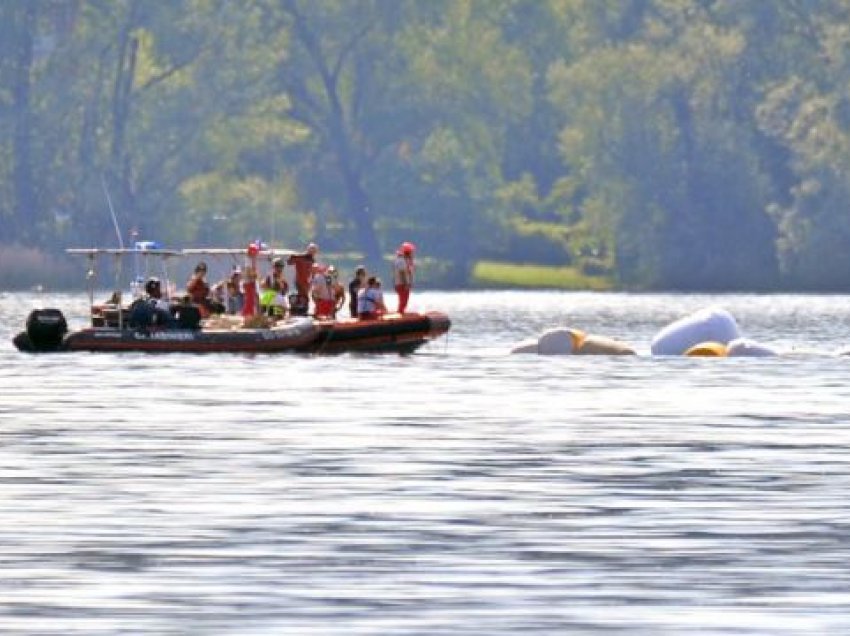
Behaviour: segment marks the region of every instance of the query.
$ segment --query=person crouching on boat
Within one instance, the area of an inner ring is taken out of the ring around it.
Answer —
[[[244,302],[244,294],[242,290],[242,271],[240,267],[236,266],[232,271],[229,279],[227,282],[227,291],[229,295],[227,305],[227,309],[228,313],[236,315],[241,313]]]
[[[383,297],[383,293],[381,289],[381,282],[379,278],[372,276],[367,279],[367,286],[358,293],[358,318],[362,320],[376,319],[387,312]]]
[[[131,327],[138,328],[162,327],[167,328],[173,327],[175,323],[168,301],[162,298],[161,284],[158,278],[150,277],[145,284],[145,296],[133,302],[130,308],[129,322]]]
[[[335,312],[334,308],[335,306],[332,284],[332,278],[327,269],[317,263],[313,263],[313,275],[311,283],[311,294],[314,304],[314,314],[316,318],[332,318]]]
[[[198,306],[202,318],[208,317],[211,312],[211,307],[210,296],[211,290],[209,285],[206,280],[207,270],[207,266],[205,262],[201,261],[197,265],[192,276],[187,283],[186,289],[192,303]]]
[[[406,310],[413,284],[414,273],[415,269],[413,259],[415,249],[415,245],[409,242],[404,242],[399,247],[397,251],[393,269],[394,273],[394,287],[398,297],[398,313],[403,314]]]
[[[234,266],[228,278],[222,280],[215,285],[213,289],[213,294],[216,300],[222,304],[225,308],[226,313],[233,315],[240,314],[242,309],[244,298],[241,286],[242,278],[242,271],[240,267]]]
[[[284,318],[289,308],[287,293],[289,287],[284,274],[284,262],[280,257],[273,260],[273,268],[271,273],[266,276],[261,285],[260,304],[266,314],[274,318]]]

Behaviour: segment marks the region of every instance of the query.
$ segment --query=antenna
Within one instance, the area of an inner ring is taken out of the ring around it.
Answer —
[[[101,181],[103,190],[106,198],[113,223],[119,243],[119,248],[124,249],[123,239],[120,231],[115,212],[109,193],[104,175],[101,173]]]

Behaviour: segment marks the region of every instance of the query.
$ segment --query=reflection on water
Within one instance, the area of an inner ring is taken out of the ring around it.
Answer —
[[[513,634],[519,632],[633,634],[836,634],[850,630],[850,533],[847,364],[832,353],[850,343],[850,299],[842,296],[725,296],[432,292],[419,295],[418,305],[447,309],[455,322],[451,335],[412,356],[22,355],[9,344],[37,297],[0,294],[0,630],[7,633],[154,634]],[[798,354],[775,359],[654,359],[646,355],[652,335],[664,324],[711,302],[731,310],[746,335]],[[511,343],[549,327],[564,324],[625,340],[645,355],[629,358],[506,356]],[[85,298],[47,297],[80,324],[85,314]]]

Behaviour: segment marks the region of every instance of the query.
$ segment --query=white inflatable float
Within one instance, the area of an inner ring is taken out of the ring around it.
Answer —
[[[539,337],[525,340],[514,346],[511,350],[511,354],[530,353],[541,355],[634,355],[635,351],[627,344],[602,336],[587,334],[580,330],[567,328],[554,328],[545,331]]]
[[[780,354],[777,350],[769,346],[757,342],[748,338],[738,338],[728,343],[726,354],[729,357],[772,357]]]
[[[698,311],[673,322],[663,328],[656,334],[651,343],[651,354],[656,355],[685,355],[690,350],[698,345],[720,344],[726,347],[731,342],[742,337],[737,324],[730,313],[724,309],[717,307],[710,307]],[[717,356],[716,348],[706,347],[704,355],[712,355]],[[699,355],[695,352],[688,355]]]
[[[726,344],[718,342],[704,342],[696,344],[685,351],[684,355],[690,357],[770,357],[780,355],[776,350],[766,345],[761,344],[747,338],[737,338]]]

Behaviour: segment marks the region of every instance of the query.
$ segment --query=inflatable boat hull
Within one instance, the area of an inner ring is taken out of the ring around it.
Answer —
[[[29,352],[84,351],[93,352],[177,352],[194,353],[221,352],[244,353],[275,353],[292,351],[312,353],[340,353],[352,351],[410,353],[426,343],[448,332],[451,326],[448,316],[438,311],[422,314],[391,315],[375,320],[314,320],[310,318],[296,318],[276,327],[248,329],[120,329],[112,327],[92,327],[64,334],[59,339],[42,337],[39,332],[31,328],[15,336],[13,342],[19,350]]]
[[[451,323],[447,315],[441,312],[425,312],[427,313],[393,314],[372,320],[358,320],[316,321],[317,337],[301,350],[316,353],[337,353],[354,351],[363,352],[390,352],[411,353],[426,343],[443,335],[449,331]]]

